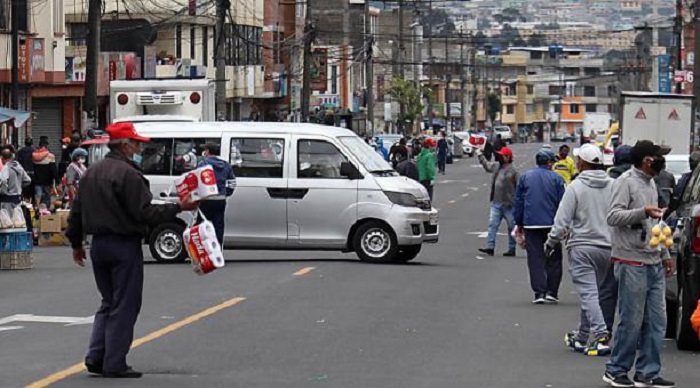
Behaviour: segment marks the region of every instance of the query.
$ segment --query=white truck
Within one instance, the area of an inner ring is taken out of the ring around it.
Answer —
[[[110,82],[110,122],[129,121],[135,122],[154,121],[216,121],[215,106],[215,81],[207,79],[154,79],[150,80],[122,80]]]
[[[622,111],[620,131],[620,144],[634,145],[638,140],[650,140],[657,144],[667,145],[672,148],[671,154],[680,155],[686,155],[693,151],[698,143],[695,132],[694,123],[695,102],[693,96],[674,94],[666,94],[643,92],[623,92],[621,95]]]
[[[612,117],[610,113],[600,112],[588,112],[584,114],[584,119],[582,131],[583,136],[589,136],[592,131],[597,135],[598,134],[605,133],[609,128],[611,123]]]

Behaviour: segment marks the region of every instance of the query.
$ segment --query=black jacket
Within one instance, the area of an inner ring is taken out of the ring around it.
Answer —
[[[32,158],[32,154],[36,148],[33,146],[25,146],[18,151],[16,159],[24,169],[26,171],[29,173],[34,171],[34,164]]]
[[[103,160],[90,167],[80,181],[79,192],[69,216],[69,223],[66,235],[70,240],[73,248],[81,248],[84,235],[106,235],[145,236],[149,226],[154,226],[175,219],[180,210],[179,204],[169,204],[155,205],[151,203],[153,198],[147,181],[136,166],[122,155],[110,152]]]
[[[54,162],[46,164],[34,164],[33,168],[34,174],[34,183],[39,186],[52,186],[59,183],[59,177],[57,169],[57,164]]]

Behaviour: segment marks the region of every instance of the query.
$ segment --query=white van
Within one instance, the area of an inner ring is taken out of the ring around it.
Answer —
[[[137,131],[153,140],[144,145],[142,167],[156,199],[174,195],[170,191],[173,179],[191,169],[191,155],[201,158],[200,147],[210,141],[221,145],[221,157],[232,162],[237,180],[236,190],[229,200],[226,213],[225,247],[231,249],[318,250],[356,252],[360,259],[373,262],[406,262],[418,256],[423,243],[439,241],[438,211],[432,207],[426,189],[417,182],[398,175],[382,157],[353,132],[340,128],[310,124],[235,122],[163,122],[135,124]],[[161,225],[151,231],[149,241],[151,253],[158,261],[181,261],[188,256],[182,246],[182,234],[187,222],[183,221]]]

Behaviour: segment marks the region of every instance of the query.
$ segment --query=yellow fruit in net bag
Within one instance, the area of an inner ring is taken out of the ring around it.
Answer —
[[[667,248],[669,248],[673,247],[674,244],[673,239],[669,238],[667,240],[666,238],[665,244]]]
[[[671,236],[673,232],[671,228],[668,226],[666,226],[663,230],[663,234],[665,234],[667,236]]]
[[[653,236],[660,236],[661,232],[662,234],[662,229],[659,225],[655,225],[652,229],[651,231]]]
[[[660,242],[659,238],[655,237],[652,237],[649,242],[649,246],[652,248],[655,248],[659,246]]]

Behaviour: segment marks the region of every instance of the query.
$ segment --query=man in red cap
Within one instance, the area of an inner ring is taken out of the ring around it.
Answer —
[[[119,123],[108,127],[110,151],[103,160],[90,167],[81,179],[78,195],[71,210],[67,235],[71,241],[74,262],[85,267],[86,253],[83,247],[84,236],[93,235],[90,254],[97,287],[102,297],[102,303],[94,318],[93,330],[85,362],[88,372],[114,378],[137,378],[143,375],[127,365],[126,356],[133,340],[134,326],[141,307],[143,282],[143,264],[142,241],[149,227],[175,219],[180,210],[196,210],[198,203],[186,200],[181,203],[156,205],[151,203],[153,198],[148,183],[139,169],[141,144],[150,140],[138,135],[132,123]]]
[[[480,149],[478,152],[478,158],[485,171],[493,174],[490,198],[491,204],[489,222],[489,227],[486,247],[478,250],[490,256],[494,255],[497,233],[502,221],[506,220],[508,228],[509,249],[502,256],[515,256],[516,252],[516,242],[511,233],[515,226],[512,210],[514,194],[519,176],[518,172],[512,164],[513,158],[513,153],[511,149],[507,147],[503,147],[499,150],[495,151],[496,157],[496,162],[488,162]]]

